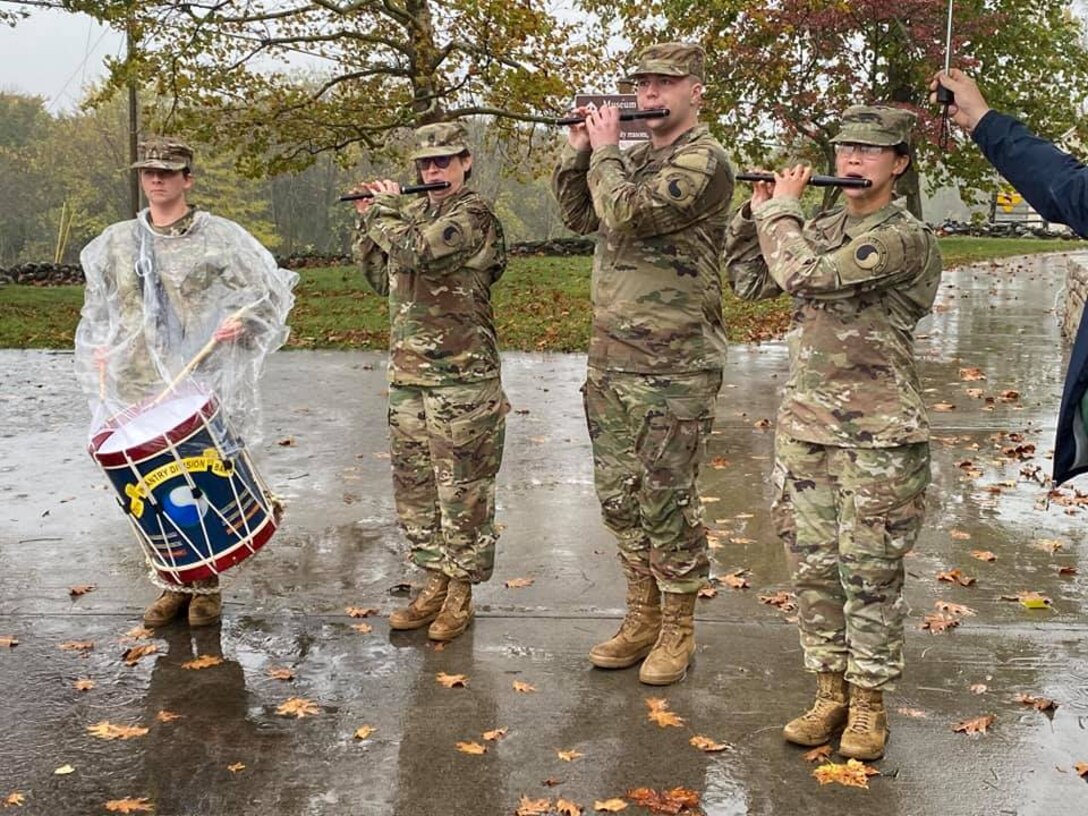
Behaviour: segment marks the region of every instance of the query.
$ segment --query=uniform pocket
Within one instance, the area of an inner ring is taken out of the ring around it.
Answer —
[[[505,438],[505,417],[511,406],[500,385],[496,384],[493,393],[483,392],[476,403],[463,413],[450,418],[440,425],[441,443],[439,470],[448,470],[449,479],[454,483],[463,483],[494,477],[500,469]]]
[[[680,487],[693,483],[695,465],[701,454],[712,425],[712,415],[706,400],[694,398],[667,398],[663,409],[653,409],[647,413],[635,443],[636,454],[646,471],[652,487]]]

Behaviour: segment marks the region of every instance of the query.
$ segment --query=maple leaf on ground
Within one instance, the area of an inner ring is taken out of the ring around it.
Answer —
[[[689,744],[701,751],[708,753],[713,753],[723,751],[731,747],[726,743],[720,743],[711,738],[700,735],[694,735],[689,740]]]
[[[94,649],[94,641],[68,641],[58,645],[59,649],[67,651],[78,651],[85,652]]]
[[[1077,762],[1074,767],[1075,772],[1082,777],[1088,778],[1088,762]]]
[[[507,735],[507,728],[499,728],[491,730],[482,733],[482,738],[487,741],[498,741]]]
[[[938,581],[942,581],[946,582],[955,583],[965,587],[971,586],[976,582],[975,578],[964,575],[958,567],[951,570],[939,572],[936,577]]]
[[[556,753],[559,758],[560,759],[567,762],[571,762],[580,757],[585,755],[574,749],[566,750],[566,751],[557,749]]]
[[[74,598],[82,596],[91,592],[95,591],[96,587],[95,585],[75,585],[69,587],[68,591],[70,596]]]
[[[504,582],[504,586],[507,588],[525,588],[533,585],[535,579],[526,577],[512,578]]]
[[[780,591],[772,595],[761,595],[757,597],[761,603],[773,606],[786,613],[792,612],[797,610],[796,599],[792,592]]]
[[[830,744],[825,745],[814,748],[803,755],[803,760],[810,762],[821,762],[829,758],[832,752]]]
[[[287,700],[276,709],[276,714],[283,716],[294,716],[298,718],[320,714],[320,709],[312,700],[296,697],[292,697]]]
[[[813,770],[813,775],[821,785],[836,783],[850,787],[856,787],[868,789],[868,780],[870,776],[879,775],[879,771],[855,759],[849,759],[846,764],[828,763],[820,766]]]
[[[697,590],[697,597],[702,598],[712,598],[717,597],[718,591],[715,587],[708,585],[704,585]]]
[[[347,615],[353,618],[365,618],[377,613],[378,609],[369,607],[358,607],[350,606],[345,609]]]
[[[362,634],[367,634],[373,632],[373,626],[369,624],[365,623],[352,624],[351,627],[352,629]]]
[[[975,616],[976,611],[967,606],[953,603],[941,600],[939,600],[934,603],[936,609],[949,614],[963,616]]]
[[[476,742],[472,741],[460,741],[456,743],[456,747],[459,752],[472,755],[481,755],[487,753],[487,747]]]
[[[1038,697],[1025,693],[1020,693],[1016,695],[1015,700],[1024,705],[1030,706],[1038,711],[1043,712],[1056,709],[1059,705],[1051,699],[1043,697]]]
[[[685,720],[669,710],[666,698],[646,698],[646,703],[649,710],[648,718],[662,728],[667,727],[680,727]]]
[[[211,655],[200,655],[195,659],[182,663],[182,669],[191,670],[200,670],[216,666],[222,664],[224,660],[220,657]]]
[[[957,530],[955,529],[950,532],[950,537],[954,540],[967,540],[971,539],[971,534],[965,531]]]
[[[728,459],[722,456],[712,457],[709,463],[709,466],[714,469],[722,469],[727,468],[730,464]]]
[[[659,792],[654,789],[645,787],[628,790],[626,796],[635,804],[648,809],[655,813],[678,814],[687,809],[698,807],[700,799],[699,794],[692,790],[679,787]]]
[[[628,807],[628,803],[622,799],[618,798],[614,798],[606,800],[594,800],[594,811],[599,812],[619,812],[624,810]]]
[[[897,709],[898,713],[911,718],[928,718],[928,715],[925,711],[918,709],[903,707]]]
[[[988,690],[988,685],[980,683],[976,683],[969,686],[969,690],[974,694],[979,695],[985,694]]]
[[[542,816],[551,810],[551,804],[550,800],[546,798],[540,799],[531,799],[527,796],[523,794],[519,799],[518,808],[515,812],[515,816]]]
[[[1057,539],[1041,539],[1033,543],[1035,547],[1051,554],[1055,553],[1059,550],[1063,549],[1065,543]]]
[[[1052,603],[1050,598],[1037,592],[1023,592],[1014,597],[1024,607],[1030,609],[1039,609],[1048,608]]]
[[[735,590],[746,589],[750,586],[747,578],[745,577],[748,572],[748,569],[741,569],[716,578],[717,582],[727,586]]]
[[[283,447],[294,447],[296,443],[293,437],[287,437],[282,439],[278,440],[276,444]]]
[[[73,685],[76,691],[88,691],[95,688],[96,684],[93,679],[85,678],[80,678],[73,682]]]
[[[933,411],[940,412],[949,412],[955,410],[955,405],[950,403],[936,403],[931,406]]]
[[[583,812],[582,806],[560,797],[556,802],[555,809],[561,816],[580,816]]]
[[[106,810],[123,814],[140,813],[150,813],[154,811],[154,807],[150,802],[148,797],[140,797],[138,798],[129,798],[118,800],[110,800],[105,803]]]
[[[971,557],[986,562],[992,562],[997,560],[997,556],[993,553],[989,551],[981,550],[970,550]]]
[[[440,684],[447,688],[461,687],[463,688],[467,686],[468,678],[466,675],[460,674],[451,675],[444,672],[440,672],[436,674],[436,681]]]
[[[237,762],[227,766],[227,770],[233,773],[237,773],[245,769],[246,765],[240,762]]]
[[[122,636],[122,641],[126,639],[138,640],[154,638],[155,633],[153,630],[141,625],[131,629]]]
[[[370,725],[363,725],[357,728],[353,734],[353,738],[357,740],[367,740],[376,730],[376,728]]]
[[[125,664],[129,666],[135,666],[141,658],[158,652],[158,646],[154,643],[131,647],[122,653],[122,659]]]
[[[1070,576],[1078,574],[1078,568],[1073,566],[1061,566],[1063,567],[1058,567],[1057,572],[1059,576]]]
[[[512,686],[515,691],[519,693],[534,693],[538,690],[532,684],[522,681],[513,681]]]
[[[295,679],[295,674],[293,669],[285,667],[274,667],[267,670],[270,678],[283,681],[289,681]]]
[[[93,736],[107,740],[119,739],[125,740],[146,735],[150,729],[140,726],[126,726],[114,724],[107,721],[102,721],[94,725],[86,727],[87,732]]]
[[[932,613],[924,616],[920,629],[928,630],[933,634],[938,634],[957,627],[960,625],[960,619],[942,614],[938,613]]]
[[[954,732],[970,734],[983,733],[987,733],[988,729],[996,719],[996,715],[984,715],[973,719],[960,721],[951,727]]]
[[[169,723],[175,720],[182,718],[182,715],[166,710],[160,710],[156,715],[156,721],[163,723]]]
[[[962,381],[979,381],[987,379],[985,375],[979,367],[964,367],[959,369],[959,376]]]
[[[5,798],[3,803],[5,807],[22,807],[25,803],[25,795],[19,791],[13,791]]]

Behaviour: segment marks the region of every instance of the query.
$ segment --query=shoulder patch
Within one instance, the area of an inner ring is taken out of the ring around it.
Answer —
[[[858,267],[864,270],[873,270],[881,266],[887,255],[887,250],[879,239],[874,238],[867,241],[856,248],[854,254],[854,260]]]
[[[447,245],[453,247],[459,246],[463,242],[464,238],[463,231],[460,226],[455,223],[450,223],[442,230],[442,241]]]

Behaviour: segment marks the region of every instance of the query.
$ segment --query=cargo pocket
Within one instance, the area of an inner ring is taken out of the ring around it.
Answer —
[[[501,465],[505,436],[505,417],[511,407],[500,385],[495,387],[498,393],[495,397],[486,399],[466,413],[449,420],[443,427],[445,444],[448,448],[446,458],[449,466],[449,480],[453,483],[465,483],[495,477]]]
[[[635,443],[636,454],[645,470],[649,486],[655,488],[692,486],[694,479],[694,469],[712,425],[712,417],[706,400],[691,398],[667,398],[664,410],[657,408],[647,413]]]

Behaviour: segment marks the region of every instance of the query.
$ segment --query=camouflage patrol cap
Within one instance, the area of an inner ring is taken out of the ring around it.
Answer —
[[[415,149],[410,155],[411,161],[426,158],[457,155],[463,152],[468,152],[467,131],[460,122],[446,122],[421,126],[415,132]]]
[[[917,117],[909,111],[888,106],[851,106],[843,112],[840,132],[831,139],[831,143],[850,143],[892,146],[910,142],[910,136]]]
[[[629,71],[627,79],[631,81],[641,75],[652,74],[681,77],[692,76],[700,82],[704,81],[706,52],[698,45],[679,42],[670,42],[649,46],[640,52],[637,65]]]
[[[188,145],[176,138],[163,136],[153,136],[141,141],[138,147],[139,160],[131,165],[131,169],[156,169],[178,171],[187,169],[191,170],[193,165],[193,151]]]

